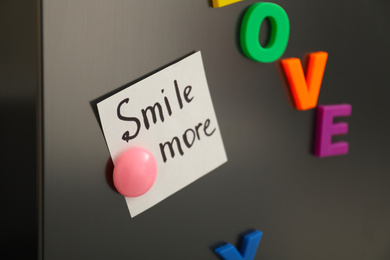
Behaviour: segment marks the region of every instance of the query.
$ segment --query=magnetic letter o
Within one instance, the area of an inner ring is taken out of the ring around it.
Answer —
[[[278,5],[271,3],[262,3],[256,3],[249,7],[244,16],[242,21],[240,35],[241,48],[246,56],[251,59],[256,61],[265,63],[272,62],[280,58],[286,49],[289,37],[290,27],[288,16],[284,9]],[[259,33],[261,24],[265,18],[269,19],[271,26],[271,31],[268,43],[265,47],[262,47],[259,41]]]

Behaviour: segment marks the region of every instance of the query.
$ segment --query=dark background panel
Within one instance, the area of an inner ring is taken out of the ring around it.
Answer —
[[[37,259],[38,243],[38,215],[36,161],[37,163],[36,142],[36,96],[38,79],[37,30],[37,5],[36,1],[19,0],[21,1],[1,0],[0,5],[0,111],[1,125],[0,129],[1,151],[1,171],[2,178],[0,182],[1,197],[0,202],[1,209],[0,240],[1,259]]]

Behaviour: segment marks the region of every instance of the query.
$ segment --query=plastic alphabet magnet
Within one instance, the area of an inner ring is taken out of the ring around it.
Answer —
[[[344,122],[334,123],[333,120],[335,117],[350,116],[351,114],[352,106],[349,104],[341,104],[337,105],[318,106],[317,111],[316,139],[315,148],[315,155],[319,157],[334,156],[339,155],[343,155],[348,153],[349,146],[347,142],[340,142],[332,143],[332,136],[337,135],[346,134],[348,131],[348,124]]]

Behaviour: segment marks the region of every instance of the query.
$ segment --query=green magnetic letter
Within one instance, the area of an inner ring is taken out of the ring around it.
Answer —
[[[267,3],[259,2],[261,3],[256,3],[249,7],[243,18],[241,26],[240,37],[241,47],[245,55],[249,58],[256,61],[265,63],[272,62],[280,58],[286,49],[289,37],[290,25],[287,14],[281,6],[271,3]],[[260,28],[261,24],[265,18],[269,19],[271,26],[270,38],[267,45],[263,48],[260,44],[259,39]]]

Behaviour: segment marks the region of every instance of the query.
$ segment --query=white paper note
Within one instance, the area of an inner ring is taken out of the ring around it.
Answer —
[[[132,217],[138,215],[226,162],[227,158],[208,87],[200,51],[199,51],[113,95],[97,104],[104,134],[114,165],[119,156],[128,149],[135,147],[141,147],[149,150],[155,156],[158,166],[157,178],[151,189],[143,195],[135,198],[126,197],[126,202]],[[170,144],[174,152],[174,156],[170,153]],[[139,126],[135,123],[139,120]]]

